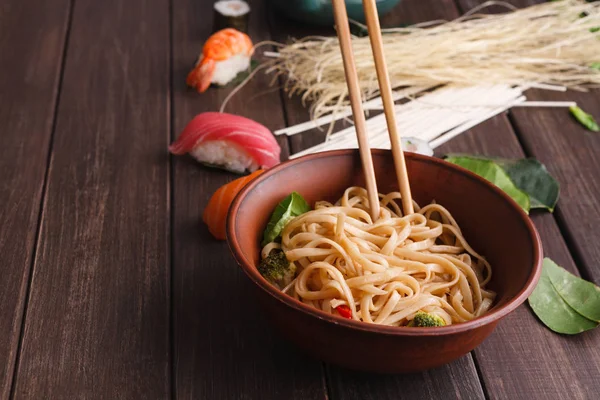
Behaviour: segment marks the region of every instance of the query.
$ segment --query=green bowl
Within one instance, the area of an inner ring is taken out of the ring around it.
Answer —
[[[319,25],[334,25],[334,20],[331,0],[270,0],[270,4],[277,10],[291,19],[308,24]],[[363,8],[361,0],[345,0],[348,18],[361,22],[365,22]],[[399,0],[376,0],[378,12],[380,17],[387,13],[401,1]]]

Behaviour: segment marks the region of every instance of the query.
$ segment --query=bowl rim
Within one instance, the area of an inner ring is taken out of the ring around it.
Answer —
[[[510,299],[502,306],[494,309],[482,316],[466,322],[439,327],[430,328],[398,327],[372,324],[348,319],[313,308],[282,292],[264,278],[258,271],[253,262],[244,255],[235,232],[239,208],[248,193],[252,191],[257,185],[285,169],[307,162],[322,158],[344,156],[359,156],[357,149],[342,149],[310,154],[283,162],[259,175],[243,188],[235,197],[228,212],[226,228],[227,240],[230,250],[238,264],[255,284],[270,296],[282,303],[299,311],[319,319],[338,325],[356,330],[394,336],[437,336],[457,334],[487,325],[496,322],[514,310],[526,300],[534,289],[541,275],[542,263],[542,245],[539,234],[527,213],[509,196],[495,185],[476,174],[466,169],[438,158],[405,151],[405,157],[428,163],[436,164],[443,168],[452,170],[480,183],[489,190],[493,191],[511,205],[517,212],[529,233],[533,246],[533,256],[534,264],[531,272],[524,286],[517,295]],[[371,149],[373,155],[383,155],[390,154],[391,150]]]

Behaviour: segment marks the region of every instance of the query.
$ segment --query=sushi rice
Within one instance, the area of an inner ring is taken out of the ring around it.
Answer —
[[[249,69],[250,65],[250,57],[243,54],[237,54],[225,60],[216,62],[214,74],[211,80],[211,83],[221,86],[225,85],[232,81],[236,77],[238,73]]]
[[[222,167],[230,171],[238,173],[243,173],[247,171],[255,171],[260,167],[251,156],[246,152],[233,143],[225,141],[211,141],[203,144],[190,151],[190,155],[200,162]]]

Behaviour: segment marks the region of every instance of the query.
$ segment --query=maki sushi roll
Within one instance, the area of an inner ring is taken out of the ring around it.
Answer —
[[[227,28],[234,28],[239,31],[247,33],[248,29],[248,24],[250,12],[250,7],[245,1],[239,0],[222,0],[216,2],[214,5],[214,18],[213,31],[218,31]]]

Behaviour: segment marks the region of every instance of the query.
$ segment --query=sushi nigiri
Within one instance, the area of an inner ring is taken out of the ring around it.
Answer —
[[[228,28],[219,31],[210,36],[204,45],[201,53],[193,70],[188,74],[186,82],[188,86],[194,87],[197,91],[201,93],[207,90],[211,83],[219,85],[225,85],[234,79],[239,73],[250,68],[250,58],[253,52],[253,45],[249,36],[233,28]]]
[[[189,153],[200,162],[223,168],[236,173],[252,172],[260,168],[269,168],[279,163],[281,149],[271,132],[264,126],[252,120],[232,114],[213,112],[206,112],[198,115],[188,123],[179,137],[169,148],[172,154],[178,155]]]
[[[203,220],[208,227],[211,234],[217,239],[222,240],[226,240],[226,221],[228,212],[231,204],[238,192],[257,176],[261,174],[265,170],[257,170],[251,174],[237,179],[219,188],[212,196],[203,213]]]

